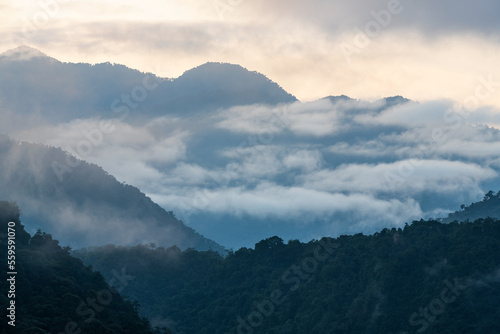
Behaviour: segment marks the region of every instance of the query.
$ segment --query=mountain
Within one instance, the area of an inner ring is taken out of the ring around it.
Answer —
[[[167,212],[136,188],[119,182],[100,167],[78,160],[62,150],[38,144],[17,142],[0,135],[0,198],[18,203],[23,209],[23,216],[28,223],[27,228],[32,232],[39,228],[51,233],[65,245],[76,247],[96,246],[111,243],[130,245],[140,243],[154,243],[164,246],[176,245],[182,248],[211,249],[215,251],[224,252],[223,248],[214,242],[203,237],[177,219],[172,212]]]
[[[3,292],[0,296],[3,307],[9,307],[7,318],[3,318],[0,333],[86,333],[107,334],[116,333],[153,334],[148,321],[139,317],[137,313],[138,305],[123,299],[117,290],[107,284],[102,275],[83,265],[81,261],[71,256],[68,248],[61,248],[57,240],[53,239],[51,235],[40,231],[32,236],[26,232],[20,221],[18,207],[10,203],[0,201],[0,246],[3,254],[2,258],[7,259],[8,245],[10,257],[14,258],[11,271],[16,274],[7,274],[9,279],[1,279],[0,286]],[[129,280],[131,276],[122,276]]]
[[[277,236],[257,242],[254,249],[243,248],[223,258],[213,252],[181,251],[177,248],[169,248],[145,246],[123,247],[107,246],[77,251],[73,254],[103,273],[104,277],[111,278],[113,268],[123,266],[136,277],[127,290],[130,296],[140,302],[142,314],[148,317],[153,324],[165,325],[175,333],[309,333],[313,334],[342,333],[406,334],[411,333],[500,333],[498,298],[500,294],[500,220],[482,219],[474,222],[443,224],[437,221],[416,221],[402,228],[384,229],[372,235],[346,235],[335,238],[324,238],[305,243],[294,240],[285,243]]]
[[[249,71],[238,65],[219,63],[207,63],[187,71],[180,77],[165,84],[167,87],[165,92],[158,90],[159,93],[164,94],[164,108],[170,112],[179,112],[209,110],[213,110],[235,106],[258,104],[275,105],[282,103],[289,103],[297,101],[295,97],[285,91],[275,83],[260,73]]]
[[[3,108],[52,121],[63,121],[96,116],[113,118],[122,115],[113,113],[121,108],[133,109],[131,120],[139,115],[154,116],[200,112],[206,112],[238,105],[263,104],[273,105],[297,101],[294,97],[263,75],[256,72],[251,72],[238,65],[219,63],[208,63],[192,69],[175,79],[164,79],[119,65],[108,63],[97,64],[63,63],[27,46],[22,46],[0,55],[0,98]]]

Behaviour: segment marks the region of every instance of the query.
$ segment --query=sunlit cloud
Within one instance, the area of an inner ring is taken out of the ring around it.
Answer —
[[[32,126],[13,132],[12,137],[60,147],[101,166],[121,181],[137,186],[160,205],[175,212],[195,228],[204,224],[206,217],[221,216],[269,221],[288,222],[288,232],[293,234],[293,226],[321,223],[321,233],[366,232],[389,226],[399,226],[412,219],[445,215],[461,203],[482,198],[485,191],[500,186],[500,130],[468,122],[487,117],[490,110],[480,110],[457,123],[442,116],[453,110],[454,103],[449,101],[413,102],[388,107],[384,101],[371,104],[360,101],[342,99],[334,103],[326,99],[313,103],[294,103],[276,106],[253,105],[236,107],[203,114],[153,118],[137,124],[115,121],[111,132],[104,134],[101,143],[92,146],[92,151],[85,155],[77,150],[83,141],[91,141],[87,135],[100,126],[100,119],[81,119],[59,124],[40,124],[25,122]],[[204,217],[190,220],[191,215]],[[326,131],[313,132],[315,128]]]

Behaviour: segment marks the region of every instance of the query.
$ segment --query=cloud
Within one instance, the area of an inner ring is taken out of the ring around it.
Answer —
[[[104,123],[99,119],[80,119],[66,123],[51,125],[34,126],[30,129],[14,133],[11,137],[22,140],[33,142],[41,142],[48,145],[61,148],[80,159],[98,164],[107,170],[113,171],[113,175],[118,179],[142,187],[153,182],[159,182],[166,176],[158,170],[159,166],[165,168],[185,158],[186,148],[185,142],[189,137],[189,131],[178,131],[159,133],[159,129],[169,127],[170,121],[163,118],[155,122],[141,126],[133,126],[117,120]]]
[[[253,1],[251,6],[244,7],[256,17],[260,15],[269,20],[276,18],[277,13],[281,14],[281,21],[295,20],[304,23],[316,25],[333,32],[358,26],[363,26],[368,22],[375,19],[372,12],[378,13],[383,10],[394,9],[387,28],[392,29],[416,29],[424,31],[430,35],[443,34],[451,30],[462,30],[466,31],[473,30],[486,33],[497,33],[499,24],[494,14],[500,10],[500,5],[493,0],[483,0],[474,2],[446,0],[441,2],[404,0],[396,1],[378,0],[374,1],[360,0],[347,2],[314,0],[306,3],[298,0],[288,1],[281,0],[270,3],[262,1]]]
[[[338,215],[351,215],[347,225],[357,225],[357,228],[362,229],[374,224],[379,226],[384,222],[388,224],[403,224],[402,216],[408,219],[422,217],[422,212],[417,202],[411,199],[401,201],[396,199],[384,200],[378,199],[370,195],[354,192],[347,195],[340,193],[334,193],[299,187],[285,187],[265,181],[252,189],[244,187],[226,187],[212,190],[204,189],[197,189],[193,192],[189,192],[184,195],[180,194],[154,198],[161,203],[169,203],[183,209],[180,211],[199,210],[214,214],[228,214],[237,216],[246,215],[263,219],[270,219],[274,218],[306,221]]]
[[[334,170],[322,170],[302,177],[303,183],[306,188],[333,192],[356,192],[380,195],[387,193],[393,193],[397,197],[414,196],[418,193],[426,192],[451,194],[459,192],[472,191],[481,193],[478,184],[482,181],[493,178],[499,175],[493,169],[482,167],[476,164],[469,164],[457,161],[435,160],[418,160],[402,160],[389,164],[385,163],[373,165],[365,164],[349,164],[343,165]]]
[[[448,101],[433,101],[422,104],[416,103],[410,103],[402,105],[398,105],[392,108],[388,108],[377,114],[363,114],[355,118],[355,121],[364,124],[398,125],[409,127],[417,127],[437,125],[445,125],[445,118],[446,112],[453,112],[453,104]]]
[[[234,132],[242,132],[263,135],[267,134],[271,136],[275,133],[279,133],[288,130],[297,135],[320,137],[331,135],[340,130],[339,127],[339,116],[336,107],[328,100],[321,100],[306,104],[298,102],[292,104],[279,106],[272,108],[268,106],[238,106],[219,113],[218,118],[222,118],[217,124],[218,127]]]
[[[18,139],[58,146],[101,166],[119,180],[136,186],[169,211],[173,210],[195,229],[205,231],[211,238],[229,240],[227,225],[245,235],[231,241],[231,246],[252,245],[268,231],[260,228],[265,224],[282,227],[290,238],[303,238],[325,234],[372,232],[384,227],[399,226],[413,219],[442,216],[465,203],[480,199],[487,190],[500,188],[500,130],[477,123],[496,118],[497,109],[484,107],[461,115],[453,101],[442,100],[408,103],[394,106],[383,100],[372,103],[341,98],[305,103],[298,102],[274,107],[261,105],[241,106],[228,109],[153,118],[140,118],[103,124],[100,118],[79,119],[52,123],[45,122],[36,115],[18,115],[0,108],[1,129]],[[212,229],[205,227],[218,219],[221,223]],[[74,211],[62,212],[56,213],[62,219]],[[75,217],[85,225],[85,221],[75,213]]]
[[[315,150],[307,150],[303,149],[292,153],[284,158],[283,161],[284,166],[289,169],[298,169],[306,173],[311,172],[320,168],[322,164],[322,155],[319,151]]]
[[[293,146],[285,147],[270,144],[268,145],[260,145],[242,148],[232,148],[221,153],[222,156],[227,157],[231,159],[225,168],[217,171],[218,176],[214,175],[213,179],[222,179],[226,178],[239,184],[257,184],[263,180],[271,180],[282,175],[296,171],[300,173],[314,170],[320,167],[322,160],[322,156],[320,152],[316,150],[311,150]]]

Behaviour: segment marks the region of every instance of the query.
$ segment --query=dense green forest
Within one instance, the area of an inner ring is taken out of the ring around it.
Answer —
[[[16,327],[14,332],[3,320],[0,333],[172,333],[179,334],[202,333],[383,333],[396,334],[419,333],[500,333],[500,306],[500,221],[492,218],[446,224],[433,220],[420,220],[401,228],[385,229],[372,235],[361,234],[316,240],[305,243],[294,240],[285,242],[278,237],[271,237],[256,244],[254,249],[243,248],[224,256],[212,251],[181,250],[175,246],[166,248],[152,244],[133,246],[106,246],[72,251],[67,247],[61,247],[51,235],[40,231],[30,237],[19,220],[19,209],[13,204],[0,201],[0,248],[7,250],[8,222],[15,222],[16,281],[15,285]],[[2,291],[2,305],[9,305],[9,280],[3,279],[0,284]],[[488,192],[483,202],[495,200],[498,196]],[[476,209],[482,203],[469,206]]]
[[[322,239],[305,243],[293,240],[286,243],[276,236],[257,243],[254,249],[242,248],[224,258],[214,252],[182,251],[175,247],[167,248],[144,245],[133,247],[108,246],[77,251],[76,255],[111,279],[123,268],[132,279],[122,293],[140,302],[142,314],[149,317],[154,324],[167,326],[174,333],[392,333],[500,333],[500,269],[500,221],[493,219],[482,219],[472,222],[444,224],[434,220],[413,222],[402,229],[386,229],[369,236],[361,234]]]
[[[0,202],[0,246],[2,250],[4,264],[2,268],[7,269],[8,223],[15,222],[15,234],[14,243],[10,242],[12,254],[15,258],[14,266],[16,275],[9,275],[0,281],[1,295],[1,305],[5,308],[0,333],[42,334],[47,333],[129,333],[133,334],[153,333],[147,320],[139,317],[137,312],[138,304],[123,299],[117,290],[108,285],[101,274],[82,264],[82,261],[71,256],[68,248],[59,246],[58,241],[53,239],[50,234],[39,232],[32,236],[26,232],[19,219],[19,210],[16,205],[6,202]],[[11,300],[15,301],[15,327],[7,324],[11,319],[4,316],[11,311],[5,311]],[[15,280],[6,280],[14,276]],[[4,270],[3,278],[8,271]]]

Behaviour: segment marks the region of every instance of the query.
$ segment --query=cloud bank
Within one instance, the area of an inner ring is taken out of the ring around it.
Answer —
[[[394,105],[387,100],[371,103],[341,98],[321,100],[309,103],[295,103],[273,107],[260,105],[242,106],[194,115],[157,117],[133,124],[115,120],[111,131],[85,155],[78,154],[78,148],[86,134],[99,127],[99,119],[83,119],[57,124],[41,124],[10,133],[16,139],[39,142],[63,148],[88,161],[98,164],[122,181],[136,186],[168,210],[172,210],[189,225],[207,236],[229,247],[249,246],[272,233],[283,231],[285,238],[306,240],[326,234],[373,232],[383,227],[403,225],[413,219],[442,216],[466,203],[480,199],[487,190],[500,188],[500,131],[482,123],[491,116],[491,109],[479,109],[462,119],[453,102],[444,100],[425,103],[408,102]]]

